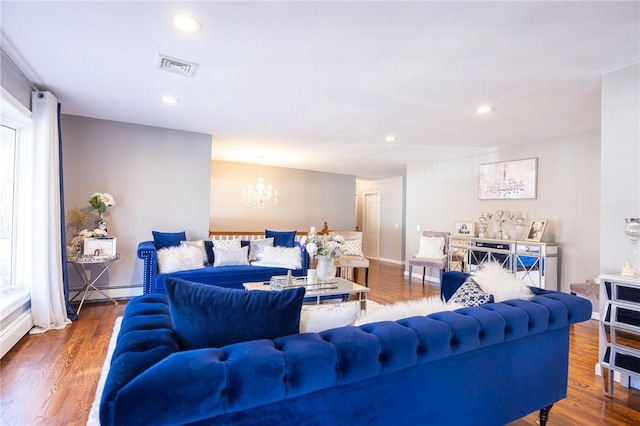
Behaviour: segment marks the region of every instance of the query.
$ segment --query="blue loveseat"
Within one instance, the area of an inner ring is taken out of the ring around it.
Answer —
[[[236,424],[241,425],[426,425],[502,425],[540,409],[543,425],[550,406],[566,396],[570,324],[590,319],[591,307],[589,300],[563,293],[534,289],[535,295],[530,301],[514,300],[399,320],[336,328],[318,333],[295,334],[277,338],[248,341],[217,348],[183,350],[173,327],[167,296],[159,294],[144,295],[130,301],[126,309],[102,399],[100,415],[102,425]],[[443,277],[442,293],[451,295],[467,275],[447,271]]]
[[[210,264],[201,268],[174,272],[162,274],[158,273],[158,255],[156,247],[153,241],[145,241],[138,244],[137,254],[138,258],[143,260],[143,288],[144,294],[155,293],[165,294],[164,281],[168,276],[205,284],[210,284],[222,287],[242,289],[242,284],[246,282],[269,281],[272,276],[281,275],[287,275],[289,269],[285,268],[247,265],[221,266],[214,267]],[[294,242],[294,246],[300,248],[302,269],[291,270],[293,276],[306,276],[308,257],[304,248],[298,242]],[[243,241],[243,245],[249,244],[249,241]]]

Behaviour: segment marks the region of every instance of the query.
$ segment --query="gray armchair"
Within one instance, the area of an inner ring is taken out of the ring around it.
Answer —
[[[449,232],[444,232],[424,231],[422,236],[429,237],[444,237],[444,246],[442,256],[438,258],[419,257],[413,256],[409,261],[409,284],[411,287],[412,281],[412,271],[414,266],[423,268],[422,283],[424,285],[426,270],[428,268],[438,269],[440,282],[442,281],[442,275],[446,268],[447,238],[450,234]]]

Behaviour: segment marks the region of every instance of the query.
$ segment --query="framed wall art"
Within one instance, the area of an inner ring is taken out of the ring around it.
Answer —
[[[83,256],[101,257],[112,257],[116,255],[116,238],[85,238],[84,243]]]
[[[479,200],[507,199],[535,199],[537,196],[537,157],[528,159],[491,163],[481,164],[479,170]]]
[[[532,221],[525,239],[527,241],[541,242],[543,234],[548,220],[536,219]]]
[[[475,236],[475,222],[471,221],[458,221],[454,223],[454,235],[458,235],[462,236],[473,237]]]

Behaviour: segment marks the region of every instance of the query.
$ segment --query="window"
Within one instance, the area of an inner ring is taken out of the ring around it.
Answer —
[[[15,162],[16,129],[3,125],[0,128],[0,289],[4,289],[13,283],[12,276],[12,253],[14,182]]]

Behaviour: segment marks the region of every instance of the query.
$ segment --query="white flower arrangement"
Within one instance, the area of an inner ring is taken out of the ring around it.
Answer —
[[[94,193],[90,198],[89,202],[91,206],[95,209],[100,213],[107,212],[108,208],[112,207],[116,205],[114,198],[110,194],[106,193]]]
[[[330,233],[325,235],[311,234],[308,238],[307,243],[305,247],[308,253],[311,257],[320,256],[328,256],[336,259],[342,255],[342,249],[344,242],[344,237]]]

